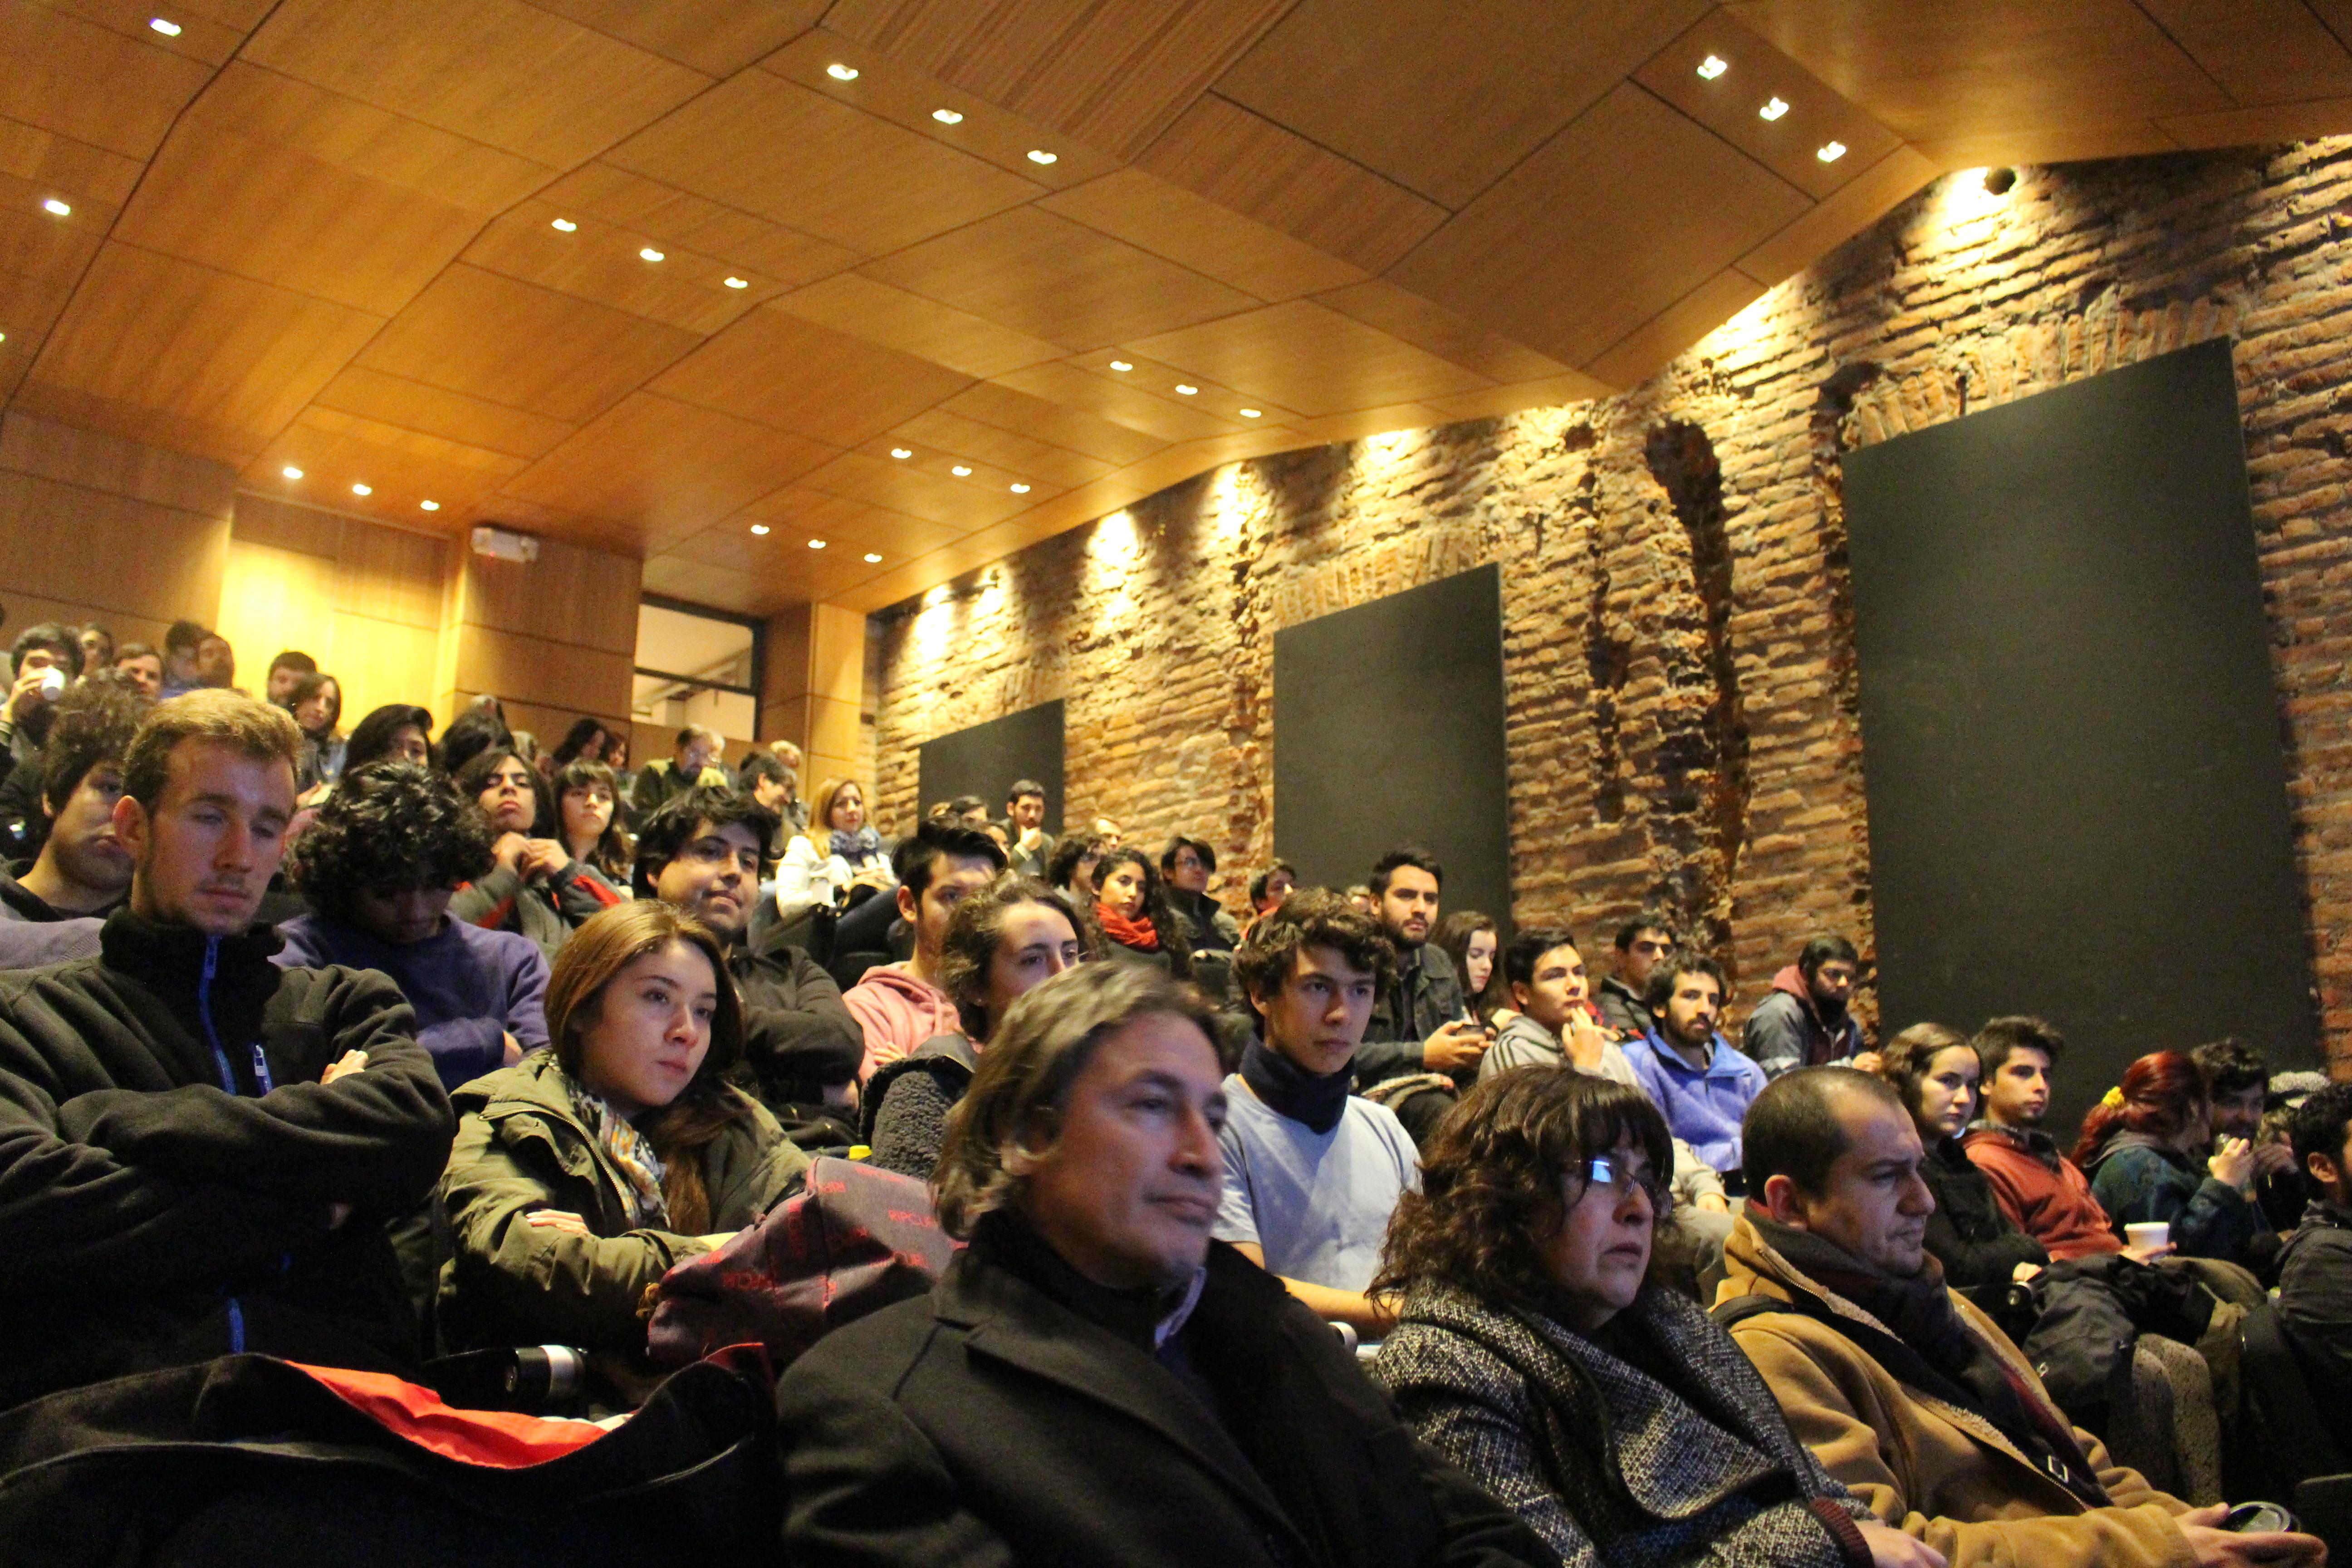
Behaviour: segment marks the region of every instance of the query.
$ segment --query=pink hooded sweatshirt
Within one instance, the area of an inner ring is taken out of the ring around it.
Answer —
[[[857,1079],[862,1086],[883,1064],[909,1055],[925,1041],[942,1034],[961,1032],[958,1010],[944,993],[914,975],[907,963],[872,968],[842,999],[864,1032],[865,1054]]]

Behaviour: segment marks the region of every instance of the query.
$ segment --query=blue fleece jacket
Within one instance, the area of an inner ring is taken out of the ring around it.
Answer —
[[[1674,1135],[1691,1145],[1700,1158],[1718,1173],[1738,1170],[1742,1166],[1742,1126],[1746,1110],[1767,1082],[1763,1069],[1718,1035],[1714,1037],[1712,1059],[1705,1072],[1694,1068],[1653,1033],[1623,1046],[1639,1082],[1663,1113]]]
[[[538,943],[518,933],[486,929],[449,916],[436,935],[414,944],[394,947],[347,924],[313,913],[292,919],[278,928],[285,944],[273,961],[283,967],[316,968],[332,964],[383,972],[395,983],[416,1013],[417,1040],[430,1053],[444,1088],[450,1090],[501,1067],[504,1058],[503,1035],[512,1033],[525,1053],[549,1043],[543,1007],[550,966]]]

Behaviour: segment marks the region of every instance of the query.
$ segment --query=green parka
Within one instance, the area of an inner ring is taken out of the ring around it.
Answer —
[[[453,1232],[454,1255],[442,1269],[439,1300],[440,1331],[452,1350],[553,1342],[635,1354],[643,1350],[645,1325],[638,1313],[646,1292],[674,1264],[710,1249],[705,1238],[630,1227],[625,1179],[575,1112],[552,1051],[542,1048],[520,1062],[465,1084],[451,1097],[461,1120],[440,1194]],[[810,1163],[765,1107],[730,1088],[744,1115],[701,1152],[715,1234],[743,1229],[798,1186]],[[585,1237],[526,1223],[525,1215],[542,1208],[579,1214],[593,1234]]]

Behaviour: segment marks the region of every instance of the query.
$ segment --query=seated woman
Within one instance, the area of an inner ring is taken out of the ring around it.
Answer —
[[[581,756],[561,765],[551,779],[551,791],[556,800],[562,841],[574,860],[583,865],[616,889],[627,888],[633,872],[629,838],[615,820],[619,792],[613,771],[600,761]]]
[[[1180,980],[1192,978],[1191,926],[1168,904],[1162,881],[1150,857],[1138,848],[1121,847],[1107,853],[1095,869],[1097,922],[1106,940],[1105,957],[1152,963]]]
[[[1501,1028],[1513,1014],[1505,987],[1496,983],[1500,951],[1498,929],[1492,917],[1477,910],[1463,910],[1446,913],[1437,925],[1433,941],[1452,959],[1465,1001],[1463,1020]]]
[[[591,865],[577,858],[562,841],[544,835],[558,830],[557,813],[546,781],[526,758],[508,745],[492,745],[474,757],[456,776],[457,792],[478,804],[495,830],[492,869],[459,890],[450,908],[459,918],[489,929],[519,931],[535,941],[552,962],[579,924],[624,900],[622,893]]]
[[[1405,1194],[1391,1223],[1376,1291],[1402,1292],[1401,1317],[1372,1366],[1417,1434],[1518,1514],[1572,1568],[1619,1563],[1803,1564],[1830,1568],[1929,1563],[1917,1542],[1878,1524],[1791,1434],[1771,1393],[1750,1362],[1695,1302],[1647,1281],[1671,1150],[1665,1121],[1640,1089],[1591,1075],[1529,1067],[1479,1083],[1424,1149],[1421,1193]]]
[[[2073,1157],[2091,1182],[2091,1189],[2120,1236],[2128,1224],[2160,1221],[2169,1225],[2169,1238],[2180,1255],[2242,1262],[2265,1221],[2250,1196],[2256,1167],[2247,1140],[2227,1138],[2216,1151],[2203,1079],[2194,1061],[2185,1053],[2167,1051],[2143,1056],[2126,1068],[2122,1083],[2087,1113]]]
[[[809,1163],[765,1108],[726,1080],[742,1054],[742,1016],[718,938],[697,921],[658,900],[634,900],[588,921],[555,963],[545,999],[551,1047],[461,1088],[452,1098],[461,1121],[441,1191],[456,1248],[441,1275],[441,1330],[457,1349],[559,1342],[629,1359],[644,1351],[643,1296],[674,1263],[714,1247],[797,1188]]]
[[[944,1144],[948,1115],[962,1098],[994,1026],[1013,1001],[1062,971],[1095,957],[1085,924],[1066,897],[1036,879],[1008,874],[959,902],[941,943],[940,984],[959,1008],[963,1033],[938,1035],[908,1055],[880,1067],[862,1090],[863,1141],[872,1147],[872,1163],[929,1182]]]
[[[288,692],[285,704],[303,733],[304,744],[297,775],[298,789],[317,793],[304,804],[314,804],[338,779],[346,763],[348,739],[338,732],[341,705],[341,685],[333,675],[313,672],[300,675]]]
[[[810,829],[792,840],[778,868],[775,898],[777,915],[787,922],[814,905],[843,906],[858,887],[884,892],[896,885],[877,832],[866,823],[862,790],[854,781],[834,777],[822,783],[810,802]]]
[[[2051,1261],[2043,1246],[2014,1225],[1999,1206],[1990,1181],[1960,1148],[1959,1138],[1973,1119],[1980,1071],[1979,1058],[1964,1036],[1943,1026],[1921,1022],[1888,1039],[1880,1055],[1878,1073],[1895,1087],[1912,1117],[1927,1155],[1920,1172],[1936,1203],[1926,1223],[1925,1248],[1942,1264],[1947,1285],[1968,1295],[1988,1312],[2000,1312],[2010,1282],[2032,1278]]]
[[[347,772],[378,761],[399,761],[427,766],[438,765],[432,745],[434,721],[428,709],[408,704],[388,704],[369,711],[355,726],[345,745],[342,765]]]

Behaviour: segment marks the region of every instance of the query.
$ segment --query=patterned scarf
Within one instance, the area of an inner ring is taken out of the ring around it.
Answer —
[[[566,1074],[565,1080],[571,1102],[584,1126],[626,1178],[627,1189],[624,1195],[629,1205],[632,1229],[667,1230],[669,1222],[662,1184],[667,1167],[650,1144],[625,1117],[580,1082]]]
[[[879,854],[879,837],[872,826],[864,826],[853,833],[836,829],[831,831],[830,852],[856,865]]]
[[[1138,952],[1153,952],[1160,951],[1160,938],[1150,915],[1139,915],[1130,920],[1106,904],[1097,902],[1097,916],[1105,934],[1123,947]]]

